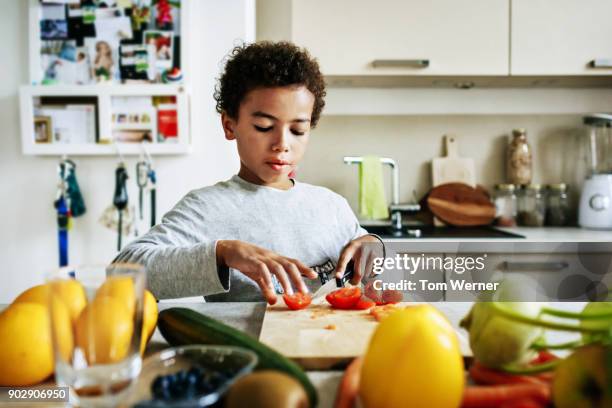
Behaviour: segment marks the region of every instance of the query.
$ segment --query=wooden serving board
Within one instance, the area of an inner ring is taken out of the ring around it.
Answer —
[[[295,311],[289,310],[281,299],[276,305],[268,306],[265,313],[259,340],[309,370],[325,370],[343,368],[354,358],[365,354],[371,337],[378,324],[375,318],[367,311],[338,310],[332,309],[323,297],[313,299],[312,304],[306,309]],[[462,353],[466,357],[472,356],[465,334],[457,332]],[[415,303],[399,303],[398,307],[413,305]]]
[[[448,183],[433,188],[430,192],[427,198],[427,205],[435,216],[450,225],[457,226],[471,226],[490,225],[495,217],[495,208],[485,190],[478,188],[474,188],[468,185],[461,183]]]
[[[458,141],[456,137],[452,135],[445,135],[444,142],[446,153],[446,157],[436,158],[432,159],[432,179],[434,187],[451,182],[460,182],[475,187],[475,169],[473,159],[460,157],[459,154]]]
[[[433,187],[452,182],[464,183],[474,188],[476,183],[474,160],[470,158],[459,157],[459,142],[455,135],[445,135],[443,141],[446,153],[446,157],[436,158],[432,159],[432,181]],[[440,226],[444,225],[436,216],[434,220],[434,226]]]

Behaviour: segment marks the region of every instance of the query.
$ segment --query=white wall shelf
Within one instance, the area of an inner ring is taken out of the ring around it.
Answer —
[[[153,84],[149,85],[125,85],[102,84],[98,85],[51,85],[47,86],[37,85],[23,86],[20,90],[21,131],[22,139],[22,152],[26,155],[113,155],[117,153],[117,146],[122,154],[129,155],[137,155],[142,151],[138,143],[113,143],[111,118],[112,114],[112,97],[149,96],[171,96],[176,98],[176,102],[178,134],[175,141],[160,143],[155,142],[147,144],[149,153],[157,155],[171,155],[186,154],[190,152],[189,111],[188,93],[184,85]],[[68,97],[75,97],[88,96],[96,98],[97,103],[98,135],[99,143],[76,144],[68,143],[36,143],[34,137],[34,99],[47,96]]]
[[[128,97],[159,97],[170,96],[176,99],[177,136],[163,142],[155,141],[147,144],[148,153],[156,155],[177,155],[191,153],[190,123],[189,80],[189,28],[191,0],[181,0],[180,15],[180,64],[184,82],[177,84],[136,84],[102,83],[87,85],[40,85],[41,73],[40,49],[41,45],[40,35],[41,3],[37,0],[29,0],[29,48],[30,84],[20,87],[20,111],[22,151],[26,155],[88,155],[117,155],[117,148],[123,155],[139,155],[142,150],[139,143],[119,142],[113,141],[113,130],[118,131],[127,129],[123,124],[112,123],[113,107],[113,98]],[[34,134],[35,102],[42,97],[91,97],[96,100],[97,114],[96,143],[36,143]],[[155,130],[152,134],[153,139],[157,139]],[[151,121],[155,122],[159,119],[155,117]]]

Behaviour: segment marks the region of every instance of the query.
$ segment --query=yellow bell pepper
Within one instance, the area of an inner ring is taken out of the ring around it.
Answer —
[[[427,408],[454,408],[460,406],[465,382],[464,367],[458,341],[453,328],[445,317],[436,309],[429,305],[415,305],[395,312],[383,320],[374,333],[365,356],[361,374],[360,398],[366,408],[422,407]]]

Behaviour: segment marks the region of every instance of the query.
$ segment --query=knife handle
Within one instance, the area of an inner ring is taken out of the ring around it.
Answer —
[[[340,287],[344,287],[345,283],[351,279],[354,275],[354,262],[352,259],[347,265],[344,274],[341,278],[336,278],[336,286],[340,288]]]

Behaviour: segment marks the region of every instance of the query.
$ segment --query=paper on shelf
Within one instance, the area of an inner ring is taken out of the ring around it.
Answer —
[[[51,119],[52,133],[52,143],[84,144],[91,143],[95,143],[95,105],[67,105],[64,107],[45,107],[41,108],[36,111],[36,115],[49,116]]]

